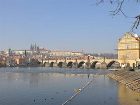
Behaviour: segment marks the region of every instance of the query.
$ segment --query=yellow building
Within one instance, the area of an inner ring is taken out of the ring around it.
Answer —
[[[119,39],[118,44],[118,61],[120,62],[121,66],[129,66],[129,64],[132,68],[135,64],[135,66],[139,64],[138,63],[140,60],[139,61],[140,57],[140,37],[138,35],[128,32],[126,33],[122,36],[123,37]]]

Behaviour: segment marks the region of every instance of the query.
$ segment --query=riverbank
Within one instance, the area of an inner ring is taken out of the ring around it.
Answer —
[[[129,71],[123,70],[119,70],[121,71],[112,71],[111,73],[107,74],[107,76],[117,81],[122,84],[123,84],[128,88],[139,93],[140,93],[140,72]]]

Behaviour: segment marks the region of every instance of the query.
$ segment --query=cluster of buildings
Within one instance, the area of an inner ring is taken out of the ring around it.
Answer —
[[[41,48],[35,44],[33,44],[31,45],[29,50],[15,50],[9,49],[5,51],[1,51],[0,54],[0,66],[37,66],[42,65],[40,64],[44,61],[42,60],[53,59],[61,59],[68,58],[66,59],[78,58],[80,58],[78,59],[83,58],[84,54],[81,52],[64,51],[54,51],[43,48]]]
[[[35,44],[32,44],[29,50],[15,50],[9,49],[5,51],[0,51],[0,67],[3,66],[38,66],[42,64],[43,64],[43,60],[48,60],[65,59],[86,59],[87,55],[82,52],[63,51],[54,51],[43,48],[41,48]],[[140,69],[140,38],[137,34],[129,33],[131,32],[126,32],[118,41],[118,46],[117,51],[118,55],[118,59],[117,59],[120,64],[121,67],[139,67]],[[99,58],[94,56],[91,57],[95,58]]]

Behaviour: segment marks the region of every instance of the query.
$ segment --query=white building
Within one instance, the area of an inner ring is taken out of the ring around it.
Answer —
[[[83,53],[79,52],[65,51],[50,51],[49,55],[50,53],[50,56],[52,56],[56,57],[54,56],[59,57],[57,56],[66,57],[70,57],[83,56]]]

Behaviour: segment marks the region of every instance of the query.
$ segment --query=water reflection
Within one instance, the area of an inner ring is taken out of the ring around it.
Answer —
[[[118,97],[120,105],[140,105],[140,93],[137,93],[127,88],[122,84],[119,84],[118,89]]]
[[[29,83],[31,88],[36,87],[38,87],[38,83],[40,78],[40,74],[38,73],[31,73],[30,76]]]

